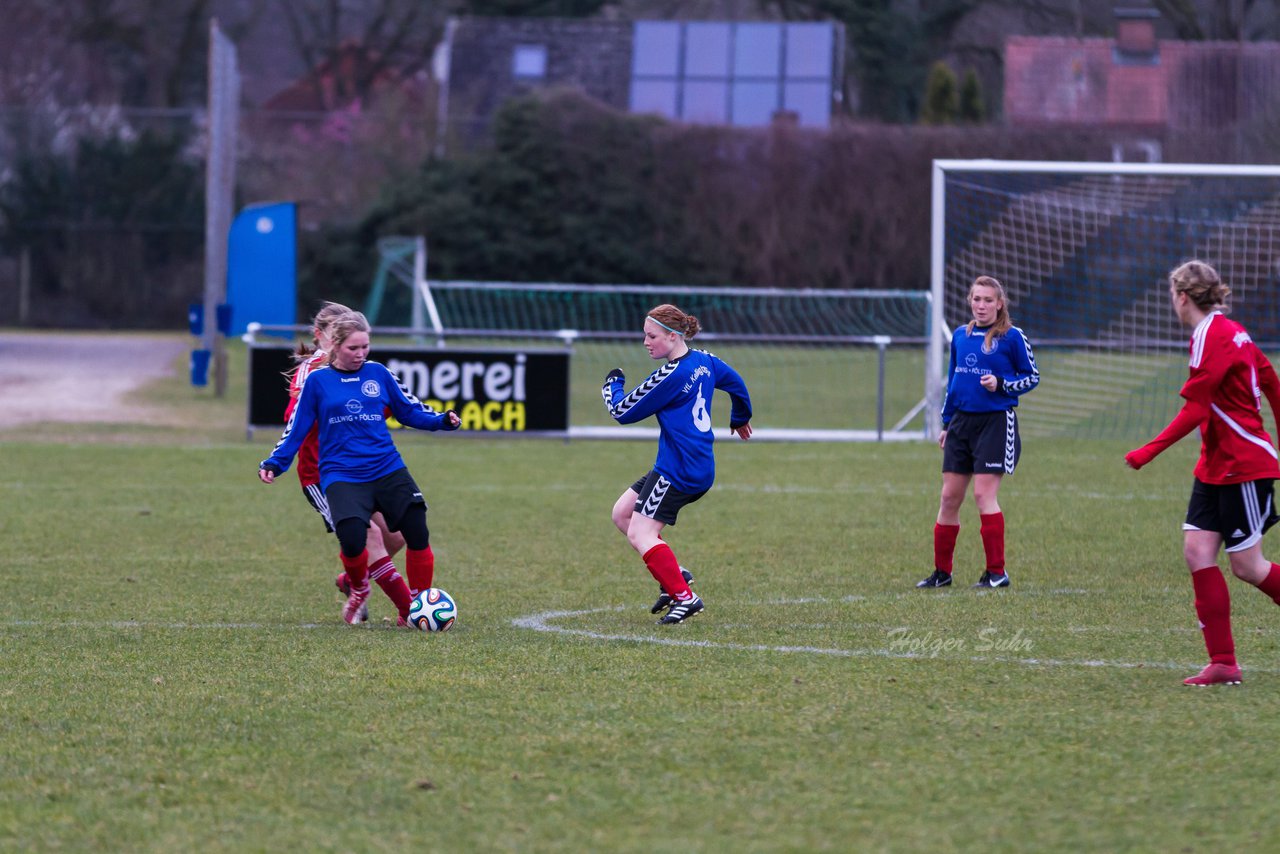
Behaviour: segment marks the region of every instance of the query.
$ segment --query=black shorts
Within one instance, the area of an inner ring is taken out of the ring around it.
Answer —
[[[323,491],[318,484],[303,485],[302,490],[307,500],[311,505],[321,516],[327,533],[333,533],[334,529],[328,501]]]
[[[324,492],[329,504],[331,522],[335,525],[349,518],[359,518],[368,524],[374,512],[381,511],[390,531],[397,531],[407,509],[414,504],[428,506],[420,490],[406,468],[402,468],[371,482],[358,483],[348,482],[335,482]]]
[[[943,449],[943,472],[970,474],[1012,474],[1020,457],[1021,445],[1015,409],[983,413],[956,412],[949,423]]]
[[[1185,531],[1211,531],[1222,535],[1227,553],[1245,550],[1259,543],[1262,537],[1279,520],[1274,507],[1273,480],[1266,479],[1226,485],[1207,484],[1195,478],[1183,529]]]
[[[663,476],[653,470],[635,482],[630,488],[638,494],[633,512],[674,527],[679,510],[696,501],[706,494],[706,490],[695,493],[685,493],[677,489]]]

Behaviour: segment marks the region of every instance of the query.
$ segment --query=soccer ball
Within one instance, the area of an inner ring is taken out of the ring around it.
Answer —
[[[456,604],[451,596],[444,590],[432,587],[419,593],[412,602],[407,621],[412,626],[426,632],[446,632],[454,625],[457,614]]]

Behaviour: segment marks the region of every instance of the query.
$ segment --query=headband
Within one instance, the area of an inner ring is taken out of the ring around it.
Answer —
[[[652,321],[664,329],[685,338],[685,333],[670,327],[655,318],[651,314],[646,318]]]

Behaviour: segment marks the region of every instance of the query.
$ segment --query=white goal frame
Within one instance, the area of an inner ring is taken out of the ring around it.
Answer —
[[[941,426],[941,405],[945,389],[950,330],[946,318],[946,178],[951,173],[978,172],[1032,173],[1072,175],[1227,177],[1259,177],[1280,178],[1280,166],[1266,165],[1116,163],[1102,162],[1078,162],[938,159],[933,161],[931,215],[931,308],[930,339],[927,346],[926,410],[926,432],[932,439],[937,436]]]

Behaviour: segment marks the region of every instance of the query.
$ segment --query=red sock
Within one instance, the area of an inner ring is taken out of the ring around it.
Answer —
[[[1220,569],[1215,564],[1192,572],[1192,580],[1195,593],[1194,604],[1211,662],[1235,666],[1236,662],[1231,628],[1229,591]]]
[[[1269,573],[1256,587],[1270,597],[1278,604],[1280,604],[1280,565],[1271,562]]]
[[[370,576],[380,587],[396,607],[400,617],[407,618],[413,598],[405,581],[398,572],[390,556],[385,556],[372,564],[370,568]]]
[[[986,569],[993,574],[1002,575],[1005,571],[1005,521],[1002,511],[992,514],[980,514],[980,534],[983,544],[986,557]]]
[[[935,568],[950,575],[953,570],[953,556],[956,542],[960,528],[959,524],[953,525],[946,525],[935,523],[934,532],[934,562]]]
[[[366,548],[356,557],[348,557],[345,553],[341,554],[341,560],[350,582],[352,588],[361,588],[367,585],[368,577],[368,552]]]
[[[665,592],[678,601],[688,601],[693,595],[680,570],[678,562],[671,548],[663,541],[645,553],[642,558],[651,574]]]
[[[408,586],[412,594],[416,594],[433,586],[434,564],[434,554],[429,544],[425,549],[419,550],[406,548],[406,573],[408,577]]]

